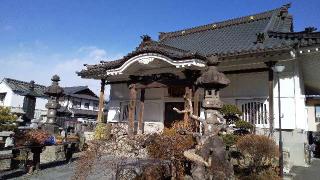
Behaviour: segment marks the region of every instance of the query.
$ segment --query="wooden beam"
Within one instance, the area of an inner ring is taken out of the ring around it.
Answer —
[[[104,104],[104,99],[105,83],[106,81],[103,79],[101,79],[100,95],[99,96],[99,108],[97,121],[98,123],[102,123],[104,121],[103,118],[104,112],[103,114]]]
[[[138,134],[142,134],[143,133],[143,129],[144,113],[144,109],[145,93],[145,89],[141,89],[140,94],[141,92],[140,97],[140,110],[139,114],[138,129]]]
[[[129,87],[130,91],[130,96],[129,111],[128,128],[128,134],[129,136],[133,136],[134,134],[134,121],[135,117],[136,101],[136,94],[137,96],[136,90],[136,86],[135,84],[131,84]]]

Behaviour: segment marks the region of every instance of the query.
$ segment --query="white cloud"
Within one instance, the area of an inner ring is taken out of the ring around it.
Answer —
[[[0,66],[2,70],[0,72],[0,78],[9,77],[25,81],[35,80],[39,84],[47,85],[51,84],[50,78],[56,73],[60,76],[61,82],[60,81],[61,86],[77,86],[86,85],[90,88],[98,95],[100,88],[100,82],[96,80],[81,79],[75,72],[85,68],[82,64],[95,64],[104,59],[108,58],[115,59],[120,57],[120,54],[108,56],[108,53],[103,49],[92,46],[87,47],[82,47],[75,51],[76,52],[71,52],[72,56],[71,58],[67,58],[62,55],[57,56],[56,54],[48,55],[45,57],[40,57],[32,53],[15,53],[9,57],[0,57]],[[108,97],[109,91],[109,86],[106,89],[106,97]],[[38,45],[41,45],[40,40]],[[59,57],[58,62],[56,57]],[[44,58],[46,60],[41,61]]]

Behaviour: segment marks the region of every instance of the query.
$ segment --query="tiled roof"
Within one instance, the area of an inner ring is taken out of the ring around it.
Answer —
[[[18,80],[8,78],[4,78],[3,81],[17,94],[24,96],[30,93],[30,83]],[[76,86],[72,87],[63,87],[65,95],[69,95],[70,96],[84,99],[97,100],[98,100],[97,96],[91,96],[84,94],[74,94],[76,93],[83,90],[87,89],[91,90],[87,87],[89,86]],[[48,96],[44,94],[46,87],[46,86],[35,84],[34,91],[32,94],[37,97],[46,97]]]
[[[30,83],[18,80],[8,78],[4,78],[4,80],[3,80],[12,90],[13,91],[17,94],[24,96],[30,93]],[[36,84],[35,84],[33,96],[34,94],[37,97],[46,97],[46,95],[44,93],[46,87],[42,85]]]
[[[320,32],[312,32],[316,30],[315,28],[309,28],[311,27],[307,28],[306,27],[305,31],[297,32],[279,32],[269,31],[268,33],[268,37],[274,39],[278,39],[276,40],[281,41],[284,43],[291,45],[297,44],[298,45],[301,47],[314,45],[316,44],[320,44]]]
[[[289,5],[286,5],[279,8],[269,11],[253,15],[238,18],[216,23],[213,23],[206,25],[178,31],[160,34],[160,43],[179,48],[185,50],[189,50],[201,53],[206,55],[217,54],[217,55],[231,53],[239,53],[259,49],[268,49],[282,46],[282,42],[276,39],[269,39],[262,36],[269,31],[284,32],[291,32],[292,28],[292,16],[288,14]],[[259,39],[258,35],[264,39]]]
[[[98,111],[83,109],[76,109],[74,108],[68,109],[64,107],[62,107],[58,109],[58,112],[61,113],[71,115],[73,112],[75,116],[96,116],[98,115]]]
[[[66,95],[70,95],[83,90],[88,89],[88,86],[75,86],[71,87],[64,87],[63,90],[64,88],[64,92]]]
[[[182,60],[191,56],[195,56],[203,60],[213,61],[213,59],[229,57],[238,57],[244,55],[250,55],[260,53],[286,52],[292,49],[296,46],[306,46],[315,44],[319,44],[319,32],[314,32],[312,28],[302,32],[293,32],[293,22],[292,17],[288,12],[290,3],[279,8],[257,14],[242,17],[224,21],[172,32],[160,33],[159,41],[154,41],[150,39],[142,42],[136,50],[118,60],[112,61],[102,61],[101,64],[91,65],[85,65],[87,68],[76,74],[84,78],[93,78],[104,79],[106,75],[106,70],[118,68],[130,58],[142,53],[152,52],[162,54],[170,58]]]
[[[72,111],[73,111],[75,115],[82,115],[93,116],[97,116],[98,115],[98,111],[87,110],[83,109],[72,109]]]

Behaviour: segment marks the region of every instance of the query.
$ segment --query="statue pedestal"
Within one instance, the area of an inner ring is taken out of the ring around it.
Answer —
[[[47,123],[43,125],[42,128],[42,129],[46,131],[50,134],[59,134],[59,126],[55,124],[51,124]]]

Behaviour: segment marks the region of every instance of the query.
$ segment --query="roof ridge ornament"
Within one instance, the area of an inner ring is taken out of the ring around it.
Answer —
[[[284,5],[280,8],[279,17],[283,18],[287,17],[288,13],[288,9],[291,7],[291,3],[289,3]]]
[[[219,63],[218,58],[217,56],[213,54],[213,55],[206,56],[207,58],[207,65],[210,66],[217,65]]]
[[[34,91],[35,85],[35,81],[33,80],[31,80],[29,86],[30,91]]]
[[[152,39],[149,35],[145,34],[145,35],[140,36],[142,40],[142,42],[148,42],[152,41]]]
[[[316,27],[309,26],[311,27],[306,27],[304,31],[304,32],[309,33],[315,32],[317,29]]]
[[[266,38],[266,34],[263,32],[258,32],[260,33],[256,33],[256,36],[257,38],[255,43],[258,44],[259,43],[263,43],[264,42]]]

